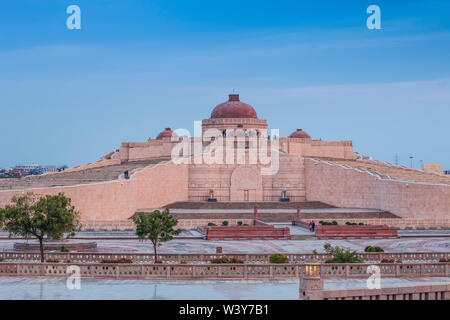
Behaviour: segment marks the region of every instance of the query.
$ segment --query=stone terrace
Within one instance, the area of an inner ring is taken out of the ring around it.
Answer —
[[[309,202],[175,202],[165,206],[170,209],[253,209],[255,204],[257,204],[259,209],[297,209],[297,205],[300,204],[302,209],[311,208],[336,208],[323,202],[315,201]]]
[[[425,172],[420,170],[407,168],[403,166],[397,166],[383,162],[371,160],[345,160],[326,158],[318,158],[318,159],[332,163],[368,171],[375,174],[379,175],[381,178],[414,182],[436,184],[445,184],[450,185],[450,177],[433,173]]]
[[[175,202],[166,206],[174,217],[178,219],[253,219],[253,208],[256,203],[258,206],[258,220],[265,222],[291,222],[297,220],[297,215],[296,211],[299,203],[301,208],[302,219],[362,219],[399,218],[395,215],[386,211],[370,209],[337,208],[322,202],[315,201],[309,202]],[[152,212],[154,209],[141,209],[136,212]]]
[[[83,184],[115,180],[127,170],[131,174],[133,170],[143,168],[149,165],[159,163],[169,159],[165,158],[158,158],[143,161],[127,162],[119,164],[87,169],[83,170],[73,171],[68,170],[67,172],[63,171],[58,173],[33,176],[29,176],[17,179],[0,179],[0,190],[11,190],[21,188],[43,187],[64,186]]]

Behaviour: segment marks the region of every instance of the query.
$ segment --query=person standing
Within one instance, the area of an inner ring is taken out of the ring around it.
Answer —
[[[315,230],[315,223],[313,220],[311,224],[312,230],[313,233]]]

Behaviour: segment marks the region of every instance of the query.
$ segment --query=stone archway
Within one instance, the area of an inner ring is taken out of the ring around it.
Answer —
[[[262,178],[259,171],[257,167],[240,166],[235,168],[231,176],[230,197],[230,201],[263,201],[262,182]]]

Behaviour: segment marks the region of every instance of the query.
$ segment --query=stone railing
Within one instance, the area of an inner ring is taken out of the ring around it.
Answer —
[[[396,227],[400,229],[446,229],[450,228],[450,218],[400,218],[402,219],[394,218],[321,218],[315,220],[321,220],[325,222],[331,222],[335,221],[338,222],[338,225],[345,225],[346,222],[360,223],[364,223],[366,225],[387,225],[392,227]]]
[[[450,284],[444,282],[440,284],[434,284],[415,282],[417,283],[400,283],[396,286],[386,287],[370,288],[364,286],[353,288],[331,289],[324,289],[324,281],[318,274],[312,275],[310,273],[300,279],[299,290],[299,298],[302,300],[446,300],[450,299]]]
[[[264,223],[260,224],[261,223],[257,219],[256,224],[258,225],[250,226],[207,226],[204,228],[204,232],[206,239],[211,240],[219,239],[224,240],[231,239],[235,240],[246,239],[290,239],[290,232],[289,228],[276,228],[272,225],[268,225]]]
[[[323,290],[323,300],[450,300],[450,284],[444,284],[430,285],[424,284],[422,285],[390,287],[386,287],[378,289],[370,289],[364,288],[332,290]]]
[[[319,225],[316,229],[316,239],[341,238],[365,238],[398,238],[397,228],[384,225]]]
[[[95,263],[103,260],[130,259],[135,263],[154,263],[154,255],[150,253],[68,253],[52,252],[54,253],[45,253],[45,258],[53,260],[66,261],[77,263]],[[270,254],[159,254],[157,259],[163,263],[178,264],[204,264],[209,263],[211,259],[219,258],[224,256],[237,258],[243,261],[247,264],[265,264],[269,263]],[[407,262],[437,262],[441,259],[450,260],[450,252],[411,252],[389,253],[358,253],[358,255],[365,263],[378,262],[384,259],[396,262],[398,261]],[[7,261],[21,262],[30,261],[40,261],[40,252],[12,252],[6,251],[0,253],[0,259]],[[286,254],[290,264],[300,264],[316,262],[320,263],[330,258],[329,254],[305,254]]]
[[[142,279],[275,279],[302,278],[312,270],[321,278],[368,278],[371,273],[367,273],[368,264],[310,264],[305,266],[288,264],[213,264],[209,265],[165,264],[118,264],[104,263],[100,264],[70,263],[40,263],[18,262],[0,262],[0,276],[37,276],[66,277],[72,273],[67,271],[68,267],[75,265],[80,268],[80,277],[87,278]],[[449,263],[412,263],[408,264],[379,264],[381,277],[431,277],[435,276],[442,277],[450,276]]]

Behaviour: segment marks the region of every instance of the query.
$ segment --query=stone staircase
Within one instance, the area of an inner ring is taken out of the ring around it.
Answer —
[[[317,158],[320,160],[326,161],[331,163],[338,164],[351,168],[355,168],[368,171],[378,175],[382,178],[389,179],[406,181],[423,183],[440,184],[445,184],[450,185],[450,177],[433,173],[423,171],[416,169],[410,169],[403,166],[398,166],[383,162],[371,160],[345,160],[325,158]]]
[[[20,188],[45,187],[66,186],[99,182],[115,180],[127,170],[131,175],[131,172],[136,169],[143,168],[149,165],[159,163],[169,159],[165,158],[159,158],[143,161],[127,162],[116,165],[112,165],[76,171],[61,172],[42,175],[31,176],[15,179],[0,179],[0,190],[10,190]]]

